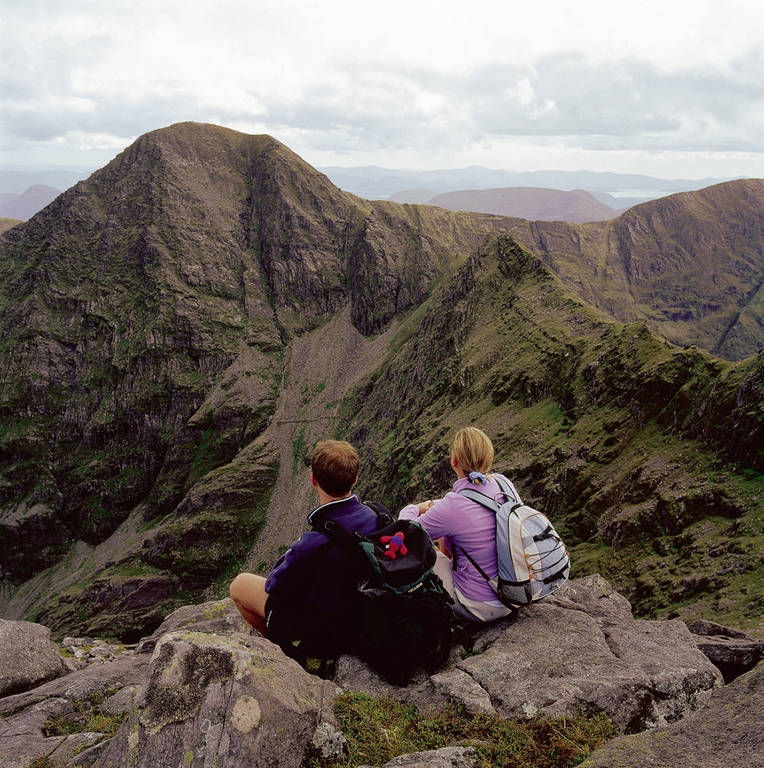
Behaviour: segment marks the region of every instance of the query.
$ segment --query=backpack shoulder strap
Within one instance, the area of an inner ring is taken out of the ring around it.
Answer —
[[[459,546],[455,546],[455,550],[461,551],[468,559],[479,573],[485,581],[491,584],[491,580],[486,573],[476,561],[472,557],[466,550]]]
[[[362,534],[349,532],[329,518],[317,522],[311,522],[311,528],[315,531],[330,536],[333,540],[341,539],[348,540],[348,536],[355,544],[359,540],[364,540],[365,538]],[[370,508],[377,515],[377,528],[381,528],[395,521],[388,509],[381,503],[374,501],[366,502],[365,500],[364,505]],[[336,535],[339,530],[339,536]]]
[[[469,488],[459,490],[459,494],[482,505],[495,513],[498,513],[500,506],[495,500],[480,492]]]
[[[507,499],[516,502],[520,502],[510,483],[502,475],[492,475],[492,477],[497,483],[500,489]]]
[[[386,506],[379,502],[375,501],[363,501],[364,504],[376,513],[378,521],[378,527],[381,528],[396,521],[395,519]]]

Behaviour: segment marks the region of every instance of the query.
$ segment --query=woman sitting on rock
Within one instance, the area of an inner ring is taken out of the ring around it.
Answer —
[[[433,540],[441,540],[435,570],[454,601],[454,611],[457,616],[471,622],[486,622],[502,618],[510,613],[510,609],[503,605],[489,584],[465,554],[466,552],[491,580],[497,577],[496,535],[496,521],[494,513],[480,504],[460,494],[461,490],[471,488],[493,499],[502,493],[495,476],[488,475],[494,456],[494,451],[491,441],[483,431],[474,427],[466,427],[457,432],[451,448],[450,463],[457,477],[452,490],[441,499],[435,501],[429,500],[404,507],[399,514],[399,519],[419,520]],[[520,503],[519,495],[510,480],[504,478]]]

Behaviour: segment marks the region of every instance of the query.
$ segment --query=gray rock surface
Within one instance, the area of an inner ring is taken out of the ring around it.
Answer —
[[[236,634],[224,636],[184,630],[169,633],[159,640],[152,656],[148,677],[139,690],[133,712],[94,764],[98,768],[117,768],[127,765],[137,768],[175,768],[180,765],[198,768],[213,766],[299,766],[318,728],[324,720],[333,721],[333,701],[339,691],[334,684],[310,675],[272,643],[262,637]]]
[[[0,699],[0,768],[25,768],[35,759],[46,758],[51,765],[64,767],[76,765],[89,766],[87,755],[96,756],[98,743],[105,736],[100,733],[85,732],[62,736],[45,736],[43,729],[49,718],[64,718],[92,700],[92,696],[103,696],[115,691],[105,702],[111,702],[107,712],[117,715],[126,712],[132,707],[131,693],[144,678],[149,664],[149,657],[145,656],[125,656],[114,661],[87,667],[46,683],[33,690]]]
[[[72,701],[85,699],[94,694],[103,694],[109,691],[117,691],[128,686],[135,686],[142,683],[149,665],[150,658],[144,654],[140,656],[122,656],[114,661],[88,667],[48,682],[32,690],[0,699],[0,716],[5,717],[19,713],[49,699],[62,698]]]
[[[347,741],[344,735],[334,727],[332,723],[326,721],[319,724],[311,741],[312,750],[319,756],[324,759],[331,759],[338,760],[346,753],[348,746]]]
[[[763,665],[721,690],[721,673],[696,646],[705,642],[751,643],[743,633],[706,622],[694,636],[681,621],[643,621],[632,618],[630,604],[598,575],[572,581],[554,597],[464,638],[469,650],[456,646],[445,669],[433,675],[422,674],[403,689],[386,683],[356,657],[338,659],[336,681],[344,687],[413,704],[424,712],[455,702],[472,714],[487,713],[510,717],[570,714],[583,706],[605,711],[623,734],[658,728],[658,741],[618,739],[601,749],[591,766],[728,766],[735,762],[713,762],[721,748],[737,759],[737,765],[756,766],[753,748],[761,749]],[[298,767],[307,754],[339,759],[348,749],[332,713],[338,685],[312,676],[245,624],[229,599],[177,609],[143,645],[144,652],[94,664],[26,691],[0,699],[0,768],[27,768],[32,759],[43,758],[59,768],[149,768],[280,765]],[[103,713],[130,713],[114,739],[88,732],[62,736],[44,736],[46,720],[70,717],[97,693]],[[473,768],[477,761],[474,751],[461,747],[396,757],[383,768]],[[682,739],[693,741],[693,730],[718,747],[683,746]],[[688,763],[676,762],[665,743],[694,756]],[[625,763],[621,757],[636,749],[648,757]]]
[[[722,673],[726,684],[731,682],[740,675],[755,667],[764,656],[764,641],[751,637],[739,630],[727,627],[711,621],[697,621],[689,626],[697,646]]]
[[[386,763],[380,768],[475,768],[478,764],[475,749],[462,747],[448,747],[435,750],[401,755]],[[368,766],[359,766],[359,768],[375,768]]]
[[[540,715],[557,716],[572,714],[582,706],[606,711],[621,733],[631,733],[677,721],[704,703],[712,690],[722,684],[721,674],[696,647],[689,630],[682,621],[645,621],[633,619],[629,602],[613,590],[605,580],[595,575],[572,581],[556,595],[521,612],[516,619],[498,623],[477,637],[472,655],[458,661],[456,666],[404,689],[389,686],[358,660],[345,657],[339,660],[336,680],[344,687],[380,696],[393,696],[426,710],[437,708],[449,701],[460,703],[473,712],[493,711],[507,718]]]
[[[164,635],[172,631],[182,629],[221,635],[227,635],[234,632],[242,634],[251,634],[255,632],[250,625],[245,622],[236,608],[233,600],[228,598],[218,601],[212,601],[201,604],[182,606],[169,614],[158,628],[150,636],[141,639],[136,648],[136,653],[149,653],[153,651],[159,639]]]
[[[65,671],[58,648],[50,639],[51,634],[48,628],[36,623],[0,619],[0,697],[27,690],[40,683],[60,675]]]
[[[103,640],[83,637],[78,638],[67,637],[62,640],[60,647],[65,654],[63,662],[69,673],[93,664],[100,664],[108,661],[112,661],[119,656],[125,654],[130,655],[134,653],[133,649],[123,644],[117,644],[109,643]]]
[[[670,726],[643,733],[617,738],[600,747],[583,763],[581,768],[705,768],[761,768],[764,764],[764,665],[759,664],[757,668],[736,679],[733,683],[713,692],[707,707]]]

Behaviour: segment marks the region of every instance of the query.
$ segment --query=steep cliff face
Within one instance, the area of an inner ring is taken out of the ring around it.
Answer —
[[[764,180],[752,179],[725,183],[694,192],[681,193],[636,206],[611,221],[577,225],[560,222],[530,222],[515,219],[507,231],[538,256],[577,294],[622,322],[640,320],[675,344],[697,345],[727,359],[739,360],[758,352],[764,343],[764,329],[761,322],[764,306]]]
[[[644,612],[668,610],[669,603],[699,604],[722,585],[755,583],[749,541],[762,522],[746,511],[760,508],[762,360],[732,365],[694,350],[678,351],[638,324],[619,325],[564,291],[564,285],[595,294],[587,274],[605,264],[600,305],[633,291],[638,255],[634,250],[629,274],[601,250],[594,229],[566,229],[493,216],[361,200],[341,191],[272,138],[185,123],[143,136],[105,168],[64,194],[32,220],[5,233],[0,246],[0,609],[65,630],[133,638],[154,627],[173,605],[220,590],[241,566],[263,571],[300,531],[311,502],[305,459],[317,438],[344,433],[358,444],[366,463],[361,488],[394,506],[424,492],[440,492],[450,483],[443,450],[453,428],[478,420],[496,439],[500,464],[527,485],[529,496],[565,523],[582,570],[601,568],[634,593]],[[664,550],[673,554],[657,567],[676,596],[656,602],[667,586],[645,583],[638,564]],[[486,241],[500,231],[544,242],[547,254],[536,260],[509,239]],[[704,559],[727,557],[722,581],[708,575]],[[740,600],[758,606],[755,590]],[[725,609],[733,621],[742,602]]]
[[[762,524],[762,410],[764,353],[741,364],[726,363],[697,350],[681,350],[658,339],[642,324],[615,324],[564,291],[561,281],[513,241],[502,237],[468,259],[454,277],[434,290],[425,308],[399,330],[399,348],[358,391],[347,407],[342,433],[364,447],[366,495],[399,504],[443,494],[454,480],[448,461],[448,446],[456,428],[476,422],[495,438],[496,467],[514,479],[525,501],[546,511],[564,533],[577,573],[599,570],[616,580],[642,615],[680,614],[688,617],[725,612],[739,621],[758,623],[764,604],[758,538]]]
[[[475,247],[492,224],[443,211],[372,205],[340,191],[281,144],[266,136],[249,136],[213,126],[182,124],[143,136],[105,168],[66,192],[33,220],[8,232],[0,245],[0,418],[0,532],[6,545],[0,555],[0,576],[16,584],[60,560],[77,540],[93,546],[107,539],[135,511],[152,526],[165,519],[159,544],[112,564],[111,580],[152,568],[173,574],[163,593],[172,594],[179,578],[197,585],[243,555],[262,519],[279,458],[267,444],[252,449],[272,470],[237,480],[236,500],[216,501],[214,519],[204,520],[197,514],[209,503],[206,486],[211,471],[230,463],[260,435],[272,418],[280,385],[284,352],[293,337],[319,326],[349,303],[353,325],[365,335],[376,332],[425,296],[433,279],[460,250]],[[238,525],[242,535],[228,549],[202,548],[204,537],[225,542]]]

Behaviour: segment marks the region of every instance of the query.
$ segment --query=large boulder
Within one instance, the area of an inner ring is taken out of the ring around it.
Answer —
[[[26,768],[34,760],[45,760],[47,765],[56,766],[87,765],[84,749],[93,754],[91,749],[105,738],[103,733],[91,731],[85,726],[81,732],[67,733],[71,728],[50,729],[53,720],[66,727],[82,721],[84,713],[118,716],[131,710],[138,686],[145,677],[149,662],[149,656],[125,655],[113,661],[88,667],[48,682],[32,690],[0,699],[0,768]]]
[[[600,577],[596,575],[573,581],[554,596],[519,613],[517,617],[488,628],[478,636],[471,654],[457,659],[451,667],[402,690],[386,684],[356,659],[344,656],[338,663],[337,682],[342,686],[375,695],[393,696],[429,710],[454,701],[470,712],[490,712],[506,717],[524,717],[539,714],[554,717],[572,714],[582,707],[606,712],[621,733],[633,733],[678,720],[705,703],[713,689],[723,684],[719,670],[698,650],[686,625],[680,621],[646,621],[633,619],[629,602]]]
[[[759,666],[718,691],[714,691],[707,706],[678,723],[651,731],[617,738],[600,747],[582,764],[582,768],[646,768],[750,768],[764,765],[764,664]]]
[[[58,648],[51,640],[51,632],[48,628],[36,623],[0,619],[0,692],[0,697],[27,690],[45,681],[60,675],[65,671]]]
[[[715,622],[700,619],[689,626],[697,646],[722,673],[726,683],[730,682],[740,675],[755,667],[764,655],[764,641],[751,637],[739,630],[723,626]]]
[[[160,639],[153,653],[148,677],[139,691],[132,714],[94,764],[98,768],[117,768],[127,765],[137,768],[176,768],[179,764],[191,768],[230,765],[299,767],[320,725],[333,719],[333,701],[339,691],[334,684],[311,675],[269,641],[259,636],[236,634],[221,636],[185,630],[168,633]]]
[[[233,633],[250,634],[254,631],[251,626],[244,621],[231,598],[197,604],[181,606],[167,616],[158,628],[149,636],[141,639],[136,648],[136,653],[149,653],[153,651],[159,639],[169,632],[181,629],[224,635]]]

